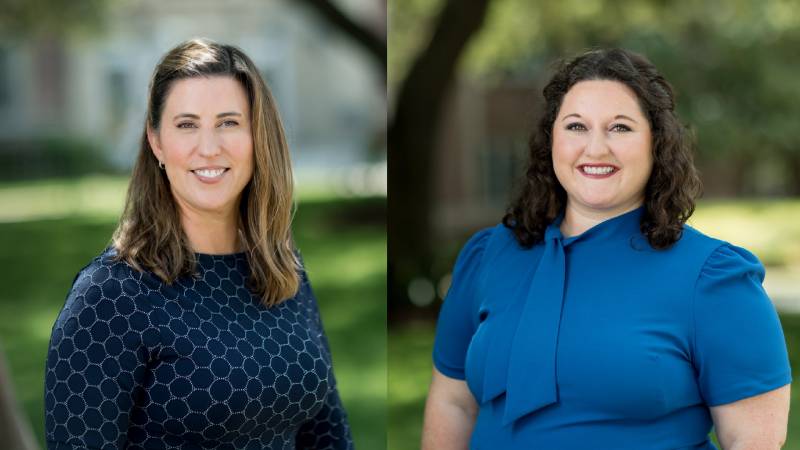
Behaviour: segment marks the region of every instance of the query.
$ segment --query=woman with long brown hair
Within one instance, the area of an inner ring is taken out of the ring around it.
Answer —
[[[195,38],[170,50],[157,65],[151,80],[146,123],[123,214],[110,247],[80,271],[52,330],[45,382],[46,436],[49,448],[81,448],[352,449],[348,422],[336,388],[329,346],[323,330],[317,305],[291,236],[293,180],[288,148],[275,102],[252,61],[237,47]]]

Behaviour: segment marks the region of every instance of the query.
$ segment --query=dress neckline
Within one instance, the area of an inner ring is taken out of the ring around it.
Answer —
[[[195,259],[202,265],[206,265],[208,264],[212,265],[217,262],[235,262],[246,258],[246,252],[238,252],[222,254],[216,254],[202,253],[194,252]]]
[[[564,219],[565,212],[561,212],[551,224],[546,228],[545,235],[545,240],[550,239],[560,240],[563,246],[568,246],[577,242],[585,242],[601,240],[629,239],[633,235],[641,234],[641,219],[644,214],[645,207],[642,205],[637,208],[627,212],[605,220],[595,225],[583,232],[577,235],[565,238],[559,227]]]

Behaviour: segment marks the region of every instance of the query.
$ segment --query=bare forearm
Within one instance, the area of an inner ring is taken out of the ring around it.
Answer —
[[[716,433],[723,450],[779,450],[784,444],[787,436],[788,420],[790,404],[790,384],[758,395],[722,405],[710,407]]]
[[[469,442],[475,420],[474,412],[468,411],[455,405],[437,404],[432,405],[430,401],[426,408],[422,442],[422,450],[468,450]]]
[[[782,440],[758,438],[754,438],[750,439],[738,439],[728,445],[722,445],[722,450],[780,450],[783,446],[784,442]]]
[[[469,448],[469,443],[478,410],[478,406],[465,381],[448,377],[444,375],[434,368],[428,397],[426,402],[422,442],[422,450],[465,450]]]

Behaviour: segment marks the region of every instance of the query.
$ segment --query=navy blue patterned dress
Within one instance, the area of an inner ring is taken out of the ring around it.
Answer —
[[[225,255],[199,255],[197,276],[185,276],[168,286],[150,272],[137,272],[124,262],[113,261],[114,249],[108,249],[79,273],[52,330],[45,378],[46,434],[48,449],[353,449],[346,415],[337,392],[328,343],[305,271],[296,297],[268,309],[245,286],[250,269],[244,253]]]

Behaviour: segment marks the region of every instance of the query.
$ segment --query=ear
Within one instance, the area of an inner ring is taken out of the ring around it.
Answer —
[[[155,157],[160,161],[164,162],[164,157],[163,152],[161,148],[160,143],[157,132],[152,129],[148,123],[146,130],[148,142],[152,150]]]

